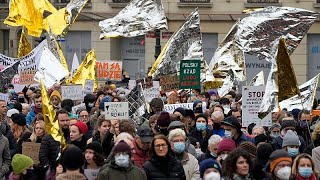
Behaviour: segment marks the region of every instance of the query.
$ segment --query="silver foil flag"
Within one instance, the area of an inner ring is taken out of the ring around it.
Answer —
[[[12,82],[12,80],[17,73],[18,73],[18,69],[20,62],[21,61],[18,61],[13,64],[7,67],[0,72],[0,87],[1,89]]]
[[[228,94],[232,89],[232,88],[236,86],[238,81],[237,81],[234,71],[230,69],[228,73],[228,74],[224,80],[222,87],[218,89],[218,94],[221,98],[222,97]]]
[[[264,75],[263,71],[260,71],[251,81],[249,84],[249,86],[264,86],[265,84],[264,79]]]
[[[318,83],[320,74],[317,75],[308,81],[301,85],[299,87],[301,95],[301,96],[296,95],[280,102],[279,104],[281,109],[285,108],[289,111],[291,111],[293,109],[303,109],[311,111],[312,109],[313,104],[315,95],[316,95],[316,90],[318,86]]]
[[[156,29],[167,29],[167,21],[164,10],[161,0],[131,0],[126,7],[119,12],[115,17],[98,22],[101,30],[100,40],[109,37],[133,37],[141,35],[145,35],[148,31],[152,31]]]

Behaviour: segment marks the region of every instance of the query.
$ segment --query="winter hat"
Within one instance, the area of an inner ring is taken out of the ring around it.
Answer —
[[[19,111],[16,109],[11,109],[7,111],[7,117],[12,118],[10,117],[14,114],[19,114]]]
[[[212,168],[214,168],[219,171],[219,172],[222,177],[222,173],[220,165],[213,159],[211,158],[207,159],[206,159],[200,162],[202,163],[198,164],[200,165],[200,178],[203,178],[204,173],[207,169]]]
[[[199,100],[195,100],[197,101],[194,101],[193,105],[193,109],[194,111],[197,105],[198,104],[203,102]]]
[[[241,148],[246,151],[253,157],[255,157],[257,152],[257,148],[254,143],[247,141],[242,142],[239,146]]]
[[[256,157],[257,159],[265,162],[266,163],[268,161],[271,154],[274,150],[272,145],[269,143],[265,143],[258,146],[260,147],[257,147],[257,152]]]
[[[161,127],[168,127],[171,122],[170,115],[168,112],[163,111],[161,112],[160,113],[157,121],[157,125],[159,125]]]
[[[116,153],[121,153],[126,152],[131,158],[131,149],[129,145],[123,140],[121,140],[113,149],[113,155],[118,154]]]
[[[193,110],[189,109],[185,109],[186,115],[186,117],[190,117],[194,120],[195,120],[195,116]]]
[[[62,98],[60,93],[58,92],[60,91],[55,90],[51,93],[50,98],[50,99],[54,96],[58,97],[59,100],[62,101]]]
[[[272,174],[277,164],[283,161],[287,161],[292,163],[292,159],[286,151],[282,149],[278,149],[280,150],[276,150],[272,153],[271,154],[269,160],[269,172]],[[268,170],[268,167],[267,168]]]
[[[184,108],[180,107],[179,107],[175,109],[173,113],[173,115],[176,111],[177,112],[181,113],[182,116],[186,116],[186,112]]]
[[[103,154],[103,148],[101,144],[98,142],[94,141],[86,145],[85,150],[90,149],[96,152],[96,153]]]
[[[216,92],[212,90],[209,90],[208,94],[209,93],[211,95],[216,95]]]
[[[301,110],[296,108],[294,109],[293,110],[292,108],[291,113],[294,118],[294,119],[298,119],[299,118],[299,114]]]
[[[101,101],[99,105],[99,109],[104,111],[105,110],[104,103],[107,102],[111,102],[111,100],[110,96],[105,96]]]
[[[25,115],[21,114],[19,114],[15,113],[17,114],[12,114],[11,118],[13,122],[19,125],[20,126],[26,126],[26,119]]]
[[[185,128],[185,124],[180,121],[174,121],[170,123],[168,127],[168,131],[178,128]]]
[[[34,164],[33,160],[29,157],[25,155],[21,154],[15,154],[12,159],[11,165],[13,170],[14,174],[18,175],[22,173],[25,170],[29,168]]]
[[[262,142],[267,142],[267,143],[271,141],[270,137],[264,134],[260,134],[254,137],[255,145],[257,145]]]
[[[202,118],[201,117],[205,119],[207,124],[208,124],[208,116],[207,118],[206,114],[202,113],[198,115],[197,115],[195,119],[196,121],[198,118]]]
[[[288,127],[292,127],[296,128],[296,122],[293,120],[283,120],[281,124],[281,130]]]
[[[80,133],[85,134],[88,132],[88,126],[84,123],[82,121],[78,121],[74,124],[72,124],[78,127],[80,131]]]
[[[72,145],[68,145],[68,146],[64,151],[62,155],[62,159],[61,160],[62,166],[68,170],[75,170],[79,169],[83,166],[84,162],[83,154],[81,150],[81,149],[76,146]]]
[[[297,134],[291,130],[288,130],[286,134],[283,138],[282,148],[287,146],[291,146],[290,145],[292,146],[294,145],[296,146],[300,146],[301,144],[299,138]]]
[[[220,123],[223,125],[231,126],[238,130],[242,129],[241,128],[241,126],[239,122],[236,117],[232,116],[230,116],[226,118]]]
[[[228,138],[221,140],[218,144],[217,154],[219,155],[221,152],[225,151],[229,151],[229,152],[235,149],[236,148],[236,144],[235,143],[232,139],[226,139]]]

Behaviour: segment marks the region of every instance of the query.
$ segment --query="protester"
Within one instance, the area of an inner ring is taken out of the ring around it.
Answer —
[[[119,130],[120,134],[122,132],[126,132],[130,134],[130,135],[134,137],[135,135],[136,130],[134,126],[133,121],[126,120],[122,120],[121,122],[120,120],[119,126]]]
[[[212,126],[212,130],[213,134],[216,134],[222,137],[224,137],[225,136],[224,131],[224,130],[221,125],[222,120],[223,122],[224,116],[223,112],[219,111],[214,111],[211,116],[212,122],[213,122]]]
[[[22,115],[23,113],[26,117],[29,112],[30,110],[30,105],[26,103],[22,103],[21,106],[22,104]]]
[[[13,156],[14,155],[10,154],[9,143],[8,139],[2,134],[0,132],[0,168],[0,179],[3,180],[5,179],[6,173],[7,175],[10,171],[11,156]]]
[[[277,180],[283,180],[281,179],[289,180],[289,177],[290,179],[292,172],[291,174],[292,159],[288,154],[286,151],[281,149],[282,150],[276,150],[270,155],[269,162],[268,166],[266,167],[266,171],[269,172],[268,177],[268,179]]]
[[[238,147],[243,149],[244,150],[248,153],[250,154],[251,158],[251,159],[255,159],[256,157],[257,152],[257,148],[254,143],[247,141],[245,141],[241,143]]]
[[[12,118],[12,123],[11,127],[12,127],[13,134],[17,142],[18,147],[18,151],[17,152],[21,154],[22,152],[22,143],[28,140],[30,137],[32,133],[27,129],[26,124],[26,119],[24,115],[22,114],[14,114],[10,117]]]
[[[219,165],[222,165],[222,162],[225,160],[229,153],[230,152],[236,148],[236,145],[234,141],[230,139],[222,139],[218,144],[217,152],[218,158],[217,157],[217,162],[221,164]]]
[[[299,138],[296,133],[291,130],[288,130],[283,138],[282,148],[286,150],[291,157],[294,158],[299,154],[299,148],[301,144],[299,140]]]
[[[256,158],[254,159],[253,166],[252,174],[253,178],[257,180],[259,179],[263,179],[267,178],[267,174],[264,170],[271,154],[274,150],[271,144],[269,143],[264,143],[257,147],[257,149]]]
[[[35,122],[35,123],[33,127],[33,131],[32,134],[31,134],[29,139],[26,141],[28,141],[36,143],[41,143],[42,139],[46,133],[45,125],[44,121],[39,121]]]
[[[81,121],[79,121],[69,127],[70,131],[70,138],[71,144],[75,145],[76,146],[82,150],[83,153],[84,151],[88,140],[85,135],[87,133],[88,129],[87,125]]]
[[[315,166],[311,156],[307,154],[303,153],[303,154],[298,155],[295,159],[292,166],[292,174],[295,175],[298,180],[316,180],[317,173],[315,171]]]
[[[211,131],[207,128],[208,121],[207,117],[203,114],[199,114],[196,118],[196,125],[195,129],[194,129],[190,132],[188,136],[190,136],[196,138],[200,144],[201,150],[202,152],[206,152],[206,150],[208,146],[208,140],[211,136],[212,135]]]
[[[218,145],[222,139],[220,136],[216,135],[212,135],[208,141],[208,147],[205,153],[201,155],[197,158],[199,162],[199,163],[204,160],[210,158],[214,159],[215,160],[216,160],[218,156],[217,153],[218,149]]]
[[[103,150],[101,144],[97,142],[92,142],[88,144],[87,143],[84,154],[85,159],[84,170],[86,176],[86,170],[94,170],[99,171],[100,169],[104,164]],[[94,180],[98,177],[95,177],[95,179],[90,179],[87,175],[87,179],[90,180]]]
[[[154,115],[155,114],[159,114],[162,110],[163,112],[164,104],[161,98],[153,98],[149,104],[151,108],[151,111],[150,116]]]
[[[29,126],[35,117],[38,113],[42,113],[42,99],[41,94],[36,94],[34,97],[33,103],[34,101],[34,106],[31,107],[31,109],[26,117],[26,124]]]
[[[220,180],[222,177],[222,171],[220,165],[214,160],[210,158],[209,159],[203,160],[200,164],[200,178],[202,178],[204,180]]]
[[[57,111],[61,108],[61,104],[62,98],[59,91],[55,90],[51,93],[50,97],[50,101],[53,106],[55,110],[56,111]]]
[[[253,127],[252,132],[252,136],[255,137],[261,134],[266,134],[265,129],[261,126],[257,126],[257,125]]]
[[[94,126],[94,122],[90,121],[89,112],[85,109],[79,109],[77,112],[78,117],[79,121],[80,121],[86,124],[88,128],[88,130],[86,134],[85,134],[88,139],[89,139],[93,136]]]
[[[316,148],[316,147],[320,146],[320,123],[317,123],[315,126],[314,130],[311,135],[311,143],[308,144],[304,151],[304,152],[310,154],[308,155],[312,155],[312,149]]]
[[[152,131],[149,127],[145,125],[142,125],[138,128],[137,133],[137,134],[133,142],[134,146],[135,152],[132,156],[132,160],[134,164],[140,168],[142,168],[143,164],[149,159],[149,157],[148,153],[150,149],[152,140],[153,139],[153,135]]]
[[[17,154],[13,156],[11,164],[12,168],[13,171],[11,173],[9,177],[9,180],[28,180],[35,179],[35,175],[33,169],[33,164],[34,164],[33,160],[29,157],[22,154]]]
[[[175,179],[186,180],[186,178],[184,170],[182,165],[181,162],[176,159],[174,153],[171,149],[171,147],[170,143],[167,138],[163,135],[156,135],[153,140],[151,144],[150,158],[143,166],[143,170],[145,171],[148,180],[157,179]]]
[[[171,121],[169,113],[167,112],[162,111],[159,115],[157,121],[156,128],[159,133],[164,135],[167,136],[169,132],[168,131],[168,126],[170,125]]]
[[[149,127],[151,128],[154,135],[158,134],[158,132],[156,128],[158,116],[159,115],[155,114],[151,116],[150,115],[149,122]]]

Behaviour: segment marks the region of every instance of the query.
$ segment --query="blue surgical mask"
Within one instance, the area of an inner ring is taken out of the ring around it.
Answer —
[[[280,133],[272,133],[269,135],[273,138],[276,138],[280,136]]]
[[[114,157],[115,159],[115,163],[120,167],[128,167],[129,165],[129,156],[128,154],[122,155],[124,154],[119,154],[121,155],[118,155]]]
[[[91,108],[96,104],[94,103],[88,103],[88,107],[92,107]]]
[[[174,145],[174,152],[179,153],[181,153],[185,151],[185,147],[186,147],[184,142],[175,142]]]
[[[309,178],[313,173],[312,167],[299,167],[298,170],[300,175],[304,178]]]
[[[231,139],[232,137],[232,131],[226,130],[225,129],[224,135],[225,133],[225,138],[227,138]]]
[[[299,149],[297,148],[293,148],[287,147],[287,150],[290,157],[294,157],[298,155],[299,151]]]
[[[14,89],[10,89],[7,91],[11,94],[14,94],[15,92],[15,90]]]
[[[206,129],[206,123],[196,123],[196,128],[198,131],[202,131]]]

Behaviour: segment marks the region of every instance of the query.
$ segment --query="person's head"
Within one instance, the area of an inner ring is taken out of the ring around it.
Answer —
[[[204,114],[198,114],[200,115],[196,116],[196,127],[197,131],[202,131],[206,130],[208,121],[207,116]]]
[[[74,104],[73,100],[69,99],[66,99],[62,100],[61,104],[61,108],[66,110],[66,111],[70,113],[71,111],[72,113],[72,108],[74,105]]]
[[[230,152],[236,148],[236,146],[235,141],[234,141],[231,139],[225,138],[227,139],[223,139],[218,143],[217,154],[219,157],[220,155],[223,161],[227,156],[229,153]]]
[[[34,97],[34,103],[35,107],[40,109],[41,107],[42,109],[42,99],[41,94],[36,94]]]
[[[178,116],[180,120],[184,119],[184,118],[186,115],[185,109],[181,107],[179,107],[175,109],[173,113],[173,114]]]
[[[150,127],[149,129],[149,127],[145,125],[142,125],[138,128],[136,137],[136,142],[140,149],[144,150],[145,151],[149,150],[151,146],[151,144],[153,137],[153,133],[151,129]]]
[[[68,112],[66,110],[62,109],[57,112],[57,116],[59,123],[60,127],[63,129],[69,129],[70,120],[68,114]]]
[[[215,157],[215,158],[217,157],[218,145],[222,139],[219,135],[212,135],[208,141],[208,151],[210,152],[211,156]]]
[[[120,134],[119,126],[120,120],[116,119],[112,119],[111,122],[111,127],[110,132],[114,134],[116,137],[119,133]]]
[[[22,104],[22,114],[27,115],[29,113],[30,109],[30,105],[26,103],[22,103],[21,106]],[[0,106],[0,108],[1,108],[1,107]]]
[[[88,129],[87,125],[81,121],[78,121],[74,124],[70,125],[70,140],[73,141],[81,141],[84,134],[85,135],[87,133]]]
[[[160,133],[166,136],[168,135],[168,129],[167,129],[171,122],[170,115],[168,112],[162,111],[159,115],[157,121],[157,125],[160,131],[159,133]]]
[[[298,136],[294,131],[290,130],[288,130],[286,134],[283,138],[282,148],[286,150],[291,157],[296,157],[299,153],[299,148],[301,144],[301,143]]]
[[[150,154],[151,158],[152,156],[165,157],[167,156],[169,151],[171,151],[171,147],[170,143],[166,137],[165,135],[161,134],[155,136],[151,144],[151,149]]]
[[[16,102],[13,104],[13,108],[17,109],[19,112],[20,114],[22,111],[22,106],[20,102]]]
[[[58,92],[60,91],[55,90],[51,93],[50,97],[50,101],[53,106],[59,106],[59,105],[61,102],[62,98],[60,93]]]
[[[220,180],[222,173],[220,165],[213,159],[209,158],[202,161],[201,162],[199,165],[200,167],[199,172],[200,170],[200,178],[202,178],[204,180]]]
[[[292,159],[285,150],[281,149],[280,150],[276,150],[271,153],[269,160],[269,166],[267,167],[267,171],[268,169],[270,173],[274,180],[275,179],[289,179],[289,178],[291,175],[291,173]]]
[[[34,164],[33,160],[29,157],[25,155],[21,154],[15,154],[12,159],[11,164],[12,169],[14,174],[16,175],[20,175],[27,174],[27,170],[31,168],[32,168],[33,164]]]
[[[263,164],[267,164],[267,163],[269,160],[269,158],[271,154],[274,150],[274,149],[271,143],[266,143],[259,145],[257,148],[256,160],[257,162],[261,162]]]
[[[157,134],[158,133],[156,129],[157,120],[159,115],[157,114],[152,115],[149,119],[149,126],[152,130],[154,134]]]
[[[233,109],[231,110],[230,110],[228,114],[233,116],[236,117],[240,124],[242,123],[242,116],[241,111],[240,111],[237,109]]]
[[[133,136],[128,133],[124,132],[121,133],[117,136],[115,140],[115,144],[117,144],[121,141],[123,140],[124,141],[129,145],[131,149],[131,153],[135,153],[134,144],[134,140]]]
[[[210,94],[207,92],[202,92],[200,95],[201,101],[204,102],[208,103],[210,99]]]
[[[320,136],[320,123],[317,123],[315,126],[315,127],[311,135],[311,140],[313,141],[317,140]]]
[[[159,114],[163,109],[164,108],[164,104],[161,98],[153,98],[150,103],[150,105],[153,113],[154,112],[155,114]]]
[[[184,152],[186,149],[185,143],[186,139],[186,135],[184,131],[181,129],[175,129],[171,131],[170,130],[168,137],[168,139],[171,144],[170,144],[172,149],[176,154],[180,154]]]
[[[98,166],[102,166],[104,164],[103,151],[102,145],[98,142],[93,141],[93,142],[90,143],[86,145],[84,154],[85,158],[87,164],[94,164],[94,163]]]
[[[35,123],[33,129],[33,133],[38,137],[42,137],[44,136],[46,132],[45,127],[45,122],[43,121],[38,121],[36,122]]]
[[[264,143],[268,143],[272,141],[272,137],[271,139],[268,135],[264,134],[260,134],[254,137],[254,141],[256,146],[259,147],[259,145],[263,144]]]
[[[255,137],[258,135],[263,134],[265,134],[265,129],[261,126],[256,125],[256,126],[253,127],[252,132],[252,136]]]
[[[89,120],[89,112],[85,109],[80,109],[77,114],[78,114],[79,120],[85,123],[87,123]]]
[[[295,131],[296,129],[296,124],[295,120],[289,117],[287,118],[283,118],[282,122],[281,123],[281,135],[282,137],[285,136],[285,135],[289,129],[290,130]]]
[[[272,122],[276,122],[277,121],[279,116],[280,116],[280,113],[278,112],[273,112],[272,115]]]
[[[84,102],[87,110],[89,112],[91,112],[91,109],[94,107],[96,99],[94,95],[92,94],[86,94],[84,98]]]
[[[232,116],[225,118],[221,123],[222,126],[225,131],[225,137],[228,138],[232,138],[236,136],[236,135],[240,135],[241,131],[241,126],[239,122],[236,117]]]
[[[251,142],[247,141],[245,141],[241,143],[238,147],[243,149],[244,150],[249,153],[252,158],[255,158],[257,153],[257,148],[255,144]]]
[[[16,113],[11,115],[12,124],[11,128],[12,126],[13,130],[15,126],[19,126],[24,127],[26,126],[26,116],[22,114]]]
[[[276,123],[272,125],[269,130],[270,132],[270,136],[273,138],[278,138],[276,137],[280,136],[281,126],[280,124]]]
[[[19,114],[19,111],[16,109],[9,109],[6,114],[7,118],[8,116],[8,120],[9,126],[12,122],[11,116],[14,114]]]
[[[214,123],[219,124],[223,121],[224,117],[224,116],[223,112],[219,111],[214,111],[211,116],[211,118],[213,122]]]
[[[198,100],[196,100],[195,102],[194,100],[193,107],[193,112],[196,113],[202,113],[202,101]]]
[[[76,170],[80,170],[84,163],[83,153],[82,153],[81,149],[76,146],[72,145],[68,145],[66,149],[63,151],[61,161],[62,166],[67,170],[75,171]]]
[[[224,173],[227,178],[233,178],[234,174],[236,174],[242,177],[248,176],[251,169],[252,171],[252,161],[249,153],[242,149],[242,148],[238,148],[230,152],[226,158],[223,163],[223,169]]]
[[[311,156],[305,153],[298,155],[295,159],[293,163],[292,170],[292,174],[298,176],[298,175],[304,178],[309,178],[313,175],[315,174],[315,166]]]
[[[213,112],[218,111],[222,112],[223,114],[224,112],[224,110],[222,106],[218,104],[213,107]]]
[[[105,120],[105,115],[103,114],[99,116],[98,119],[97,125],[97,129],[101,135],[105,135],[104,136],[110,132],[111,125],[111,121],[106,119]]]
[[[298,117],[300,121],[310,121],[311,120],[311,116],[310,111],[306,110],[301,110],[299,113]]]
[[[117,143],[113,149],[113,154],[111,155],[115,158],[114,159],[115,164],[119,166],[120,167],[128,167],[130,163],[131,153],[131,149],[129,145],[123,140],[121,140],[121,141]]]
[[[0,100],[0,113],[2,116],[6,116],[7,110],[8,110],[6,101],[2,100]]]
[[[169,132],[175,129],[181,129],[185,131],[186,131],[185,124],[179,121],[174,121],[170,123],[168,127],[168,130]]]
[[[122,132],[126,132],[130,134],[134,137],[135,135],[135,131],[136,131],[135,127],[133,123],[133,121],[129,120],[121,120],[119,124],[119,129],[120,133]]]

